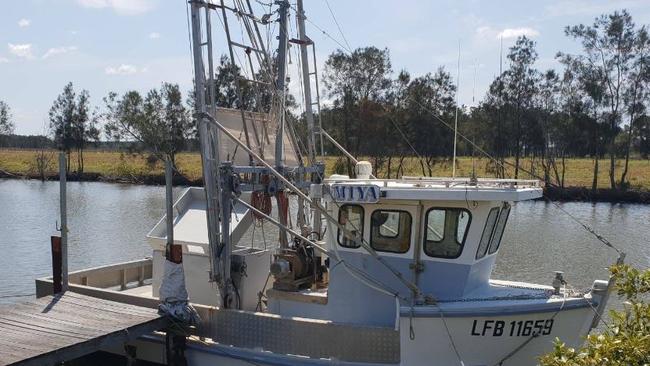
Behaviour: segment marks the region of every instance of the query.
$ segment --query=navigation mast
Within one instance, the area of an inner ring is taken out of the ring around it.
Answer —
[[[308,146],[311,163],[315,162],[316,154],[315,132],[311,93],[311,89],[308,54],[307,46],[313,42],[306,36],[305,23],[306,16],[305,15],[303,5],[303,0],[297,0],[297,14],[300,52],[301,58],[302,74],[305,104],[305,114],[308,130]]]
[[[288,31],[287,27],[290,7],[288,0],[283,0],[276,2],[279,6],[279,38],[277,66],[278,72],[276,84],[279,105],[277,110],[279,114],[278,117],[278,130],[276,135],[275,148],[275,161],[276,169],[282,173],[284,169],[284,141],[285,119],[286,91],[285,82],[286,84],[286,68],[288,44]],[[287,226],[287,215],[281,212],[281,208],[289,205],[284,202],[286,196],[277,191],[276,196],[276,201],[279,212],[280,223]],[[281,230],[279,233],[280,245],[281,248],[288,248],[288,242],[287,233]]]
[[[210,281],[223,282],[223,275],[229,275],[223,270],[218,256],[220,244],[219,211],[219,178],[218,174],[219,152],[219,131],[210,127],[209,122],[206,118],[202,117],[197,120],[201,150],[202,169],[206,198],[206,210],[209,246],[210,250]],[[206,49],[209,69],[210,98],[212,103],[215,95],[214,90],[212,59],[210,16],[209,8],[202,2],[192,0],[191,5],[192,43],[195,79],[194,80],[195,108],[197,112],[214,114],[215,103],[206,104],[206,76],[203,59],[203,50]],[[202,41],[203,37],[201,19],[201,9],[205,9],[206,27],[206,42]]]

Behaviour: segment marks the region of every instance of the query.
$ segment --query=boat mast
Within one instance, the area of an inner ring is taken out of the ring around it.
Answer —
[[[309,160],[313,166],[316,162],[316,142],[315,135],[317,131],[314,124],[313,105],[319,103],[317,94],[317,99],[316,103],[312,103],[311,88],[311,74],[309,70],[308,44],[313,46],[313,41],[306,36],[306,31],[305,22],[306,18],[303,5],[303,0],[297,0],[297,15],[298,31],[301,61],[301,69],[303,82],[305,114],[308,130],[308,144]],[[311,207],[314,209],[313,224],[313,229],[320,237],[322,228],[321,215],[319,207]],[[320,206],[320,199],[315,198],[315,202]],[[321,183],[320,176],[316,183]],[[313,74],[317,76],[315,68]],[[315,63],[315,50],[314,52],[314,65]],[[321,142],[321,150],[322,148],[322,140]]]
[[[458,56],[457,69],[456,92],[456,106],[455,111],[454,134],[453,149],[452,168],[452,178],[456,178],[456,166],[457,146],[458,124],[459,95],[460,70],[460,39],[458,45]]]
[[[197,121],[200,141],[203,178],[206,197],[206,211],[210,257],[210,280],[223,284],[225,280],[222,276],[229,276],[229,272],[224,272],[220,263],[220,259],[219,196],[220,189],[218,176],[219,172],[218,165],[219,161],[219,131],[210,128],[209,121],[201,116]],[[195,86],[195,108],[198,113],[208,113],[208,108],[214,117],[214,105],[206,106],[206,78],[203,60],[203,49],[207,46],[207,58],[209,62],[210,81],[213,81],[211,35],[211,29],[209,29],[209,8],[201,1],[191,1],[192,44],[195,76],[194,82]],[[205,9],[206,17],[206,43],[203,40],[200,9]],[[208,84],[211,89],[209,94],[212,102],[214,98],[214,81]]]
[[[275,161],[276,169],[282,173],[284,169],[284,142],[286,89],[285,85],[286,81],[286,59],[288,48],[288,23],[289,9],[290,5],[288,0],[283,0],[276,2],[279,6],[279,33],[278,38],[279,40],[277,65],[278,71],[276,83],[276,90],[278,98],[278,120],[279,124],[276,136],[275,147]],[[278,191],[276,195],[276,201],[279,212],[280,222],[286,226],[287,216],[280,210],[285,206],[283,200],[284,195],[280,195]],[[280,247],[284,248],[288,247],[288,241],[286,232],[280,230]]]
[[[307,46],[313,42],[306,36],[305,23],[306,18],[303,7],[303,0],[297,0],[297,10],[298,30],[299,34],[302,74],[305,104],[305,114],[308,130],[308,146],[310,161],[315,163],[316,151],[314,120],[312,105],[310,80],[309,63]]]
[[[284,164],[284,144],[285,114],[285,101],[286,95],[285,91],[286,75],[286,59],[288,47],[287,27],[288,19],[289,4],[288,0],[277,1],[279,5],[279,20],[280,26],[278,38],[279,39],[277,64],[278,70],[276,85],[276,90],[280,104],[278,109],[279,115],[279,124],[276,138],[275,153],[275,162],[276,168],[282,168]]]

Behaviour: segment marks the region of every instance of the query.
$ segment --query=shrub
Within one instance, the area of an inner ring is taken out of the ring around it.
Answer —
[[[585,345],[578,349],[568,347],[556,338],[554,351],[540,359],[541,366],[629,366],[636,365],[641,366],[650,365],[650,304],[646,302],[650,292],[650,270],[639,270],[628,265],[613,266],[610,270],[616,282],[617,294],[626,301],[624,311],[610,310],[611,322],[603,333],[588,335]]]

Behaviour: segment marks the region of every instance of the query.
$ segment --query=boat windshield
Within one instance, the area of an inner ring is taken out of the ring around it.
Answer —
[[[373,249],[380,251],[399,253],[405,253],[410,249],[411,229],[412,219],[410,213],[405,211],[391,210],[376,210],[372,213],[371,220],[371,239],[370,244]]]
[[[339,212],[339,223],[345,228],[346,232],[342,232],[339,228],[337,238],[339,244],[344,247],[352,248],[356,248],[360,247],[360,244],[363,237],[364,215],[364,208],[358,205],[345,204],[340,207]]]
[[[460,256],[464,245],[471,219],[471,215],[468,210],[460,208],[432,208],[427,212],[426,219],[426,234],[424,246],[424,251],[428,256],[440,258],[456,258]]]

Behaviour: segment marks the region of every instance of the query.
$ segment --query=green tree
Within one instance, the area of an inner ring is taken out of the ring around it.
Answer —
[[[12,134],[14,130],[14,125],[12,113],[10,108],[6,102],[0,100],[0,146],[4,146],[4,136]]]
[[[73,134],[74,146],[77,151],[77,159],[78,173],[83,173],[84,169],[84,150],[89,142],[99,140],[100,131],[97,127],[97,117],[95,113],[91,114],[90,107],[90,96],[88,90],[82,90],[77,97],[76,104],[76,110],[75,117],[72,124],[73,130]]]
[[[563,107],[563,111],[574,111],[577,107],[584,115],[581,119],[582,123],[578,128],[582,129],[588,137],[589,155],[594,159],[594,163],[592,185],[592,190],[596,190],[598,186],[599,165],[599,161],[605,147],[605,142],[609,129],[606,119],[605,104],[605,85],[601,83],[601,69],[597,66],[587,62],[580,58],[560,53],[556,56],[565,67],[565,77],[570,78],[577,88],[574,92],[574,97],[569,100]],[[583,157],[583,151],[578,154]]]
[[[13,133],[14,129],[14,125],[12,113],[10,108],[6,102],[0,100],[0,135],[8,135]]]
[[[520,161],[521,157],[525,150],[526,144],[535,141],[540,148],[544,143],[540,142],[538,106],[540,73],[533,67],[538,56],[535,42],[523,36],[518,38],[514,46],[510,48],[508,55],[509,67],[492,82],[484,99],[481,103],[475,116],[483,119],[483,144],[494,152],[495,158],[500,161],[495,168],[496,176],[505,177],[505,156],[515,156],[515,178],[519,177]]]
[[[392,73],[389,53],[387,49],[381,50],[375,47],[356,48],[351,54],[338,50],[331,54],[326,61],[323,80],[329,96],[334,99],[332,108],[328,111],[324,111],[328,116],[322,120],[332,129],[333,136],[343,143],[344,147],[354,155],[359,155],[363,150],[377,141],[369,138],[369,131],[379,128],[377,117],[386,113],[384,104],[392,82],[390,75]],[[351,164],[348,160],[348,173],[352,175]]]
[[[566,35],[580,41],[584,53],[576,55],[559,55],[568,60],[573,60],[575,64],[582,64],[581,69],[590,72],[602,91],[602,107],[606,109],[604,116],[609,128],[607,139],[610,160],[609,175],[611,188],[616,188],[615,164],[616,152],[616,137],[620,131],[620,127],[625,109],[625,96],[629,88],[634,87],[632,81],[635,60],[638,50],[635,46],[639,35],[629,13],[625,10],[607,15],[602,15],[596,18],[592,26],[582,24],[565,28]]]
[[[404,99],[406,120],[410,134],[409,139],[413,142],[415,149],[425,158],[420,163],[423,175],[430,176],[437,157],[452,155],[453,145],[453,132],[436,120],[436,116],[445,121],[452,121],[456,106],[454,101],[456,88],[450,74],[443,68],[439,68],[434,74],[428,73],[423,76],[415,78],[406,86]]]
[[[128,91],[121,97],[112,92],[104,99],[106,106],[106,111],[103,116],[105,120],[105,133],[109,139],[136,141],[140,143],[142,148],[175,163],[176,154],[185,148],[188,138],[193,137],[193,124],[188,112],[183,103],[183,97],[177,84],[164,83],[160,90],[154,89],[150,90],[144,98],[136,91]]]
[[[246,110],[252,110],[256,104],[253,89],[248,81],[244,80],[239,67],[232,64],[227,56],[222,55],[216,71],[214,80],[216,93],[215,94],[216,106],[223,108],[242,108]],[[237,83],[239,83],[241,90],[241,99],[237,96]],[[206,101],[210,101],[208,91]]]
[[[531,132],[533,125],[529,111],[533,109],[538,86],[539,72],[533,68],[534,63],[537,59],[538,55],[535,48],[536,43],[524,36],[518,38],[514,46],[510,48],[507,58],[510,60],[510,68],[503,73],[502,78],[503,87],[501,96],[504,100],[506,115],[510,120],[512,126],[514,147],[515,163],[515,169],[514,176],[516,180],[519,176],[520,160],[522,152],[526,131]]]
[[[555,182],[562,187],[564,186],[565,162],[567,147],[562,138],[563,127],[566,126],[563,114],[559,113],[560,105],[560,90],[562,90],[562,83],[557,73],[553,70],[548,70],[543,74],[539,89],[538,102],[540,125],[542,132],[540,137],[543,142],[541,148],[541,162],[544,173],[544,180],[547,185],[551,183],[551,168],[555,174]],[[561,155],[562,173],[558,172],[555,156]]]
[[[76,94],[72,83],[68,83],[64,88],[62,93],[55,100],[49,112],[50,126],[50,130],[53,135],[55,143],[58,149],[66,153],[67,157],[67,173],[70,173],[71,152],[76,149],[78,158],[77,165],[77,173],[83,173],[83,151],[88,142],[92,140],[97,140],[99,136],[99,131],[96,127],[96,118],[90,114],[89,92],[83,89],[79,95]]]
[[[336,51],[329,56],[325,64],[325,69],[323,81],[331,96],[343,101],[348,93],[353,101],[371,100],[377,100],[383,97],[391,84],[390,75],[392,71],[390,57],[388,49],[381,50],[375,47],[357,48],[350,54],[340,50]]]
[[[644,114],[638,118],[636,124],[638,128],[639,134],[639,151],[642,157],[647,159],[650,155],[650,116]]]
[[[624,93],[624,100],[626,108],[626,112],[629,118],[625,148],[625,162],[619,183],[621,187],[628,187],[627,177],[629,166],[629,161],[633,138],[634,133],[638,131],[638,127],[635,123],[639,117],[645,113],[648,100],[650,97],[649,85],[650,87],[650,39],[646,27],[642,26],[636,33],[635,41],[633,46],[635,54],[630,73],[630,83]]]
[[[650,364],[650,304],[645,301],[650,293],[650,270],[641,271],[627,265],[611,267],[611,272],[616,283],[618,295],[626,301],[626,309],[622,311],[611,310],[610,314],[612,323],[600,334],[589,335],[584,346],[578,349],[568,347],[560,340],[556,340],[554,351],[544,356],[540,360],[541,366],[595,366],[600,365],[615,366],[646,365]]]

